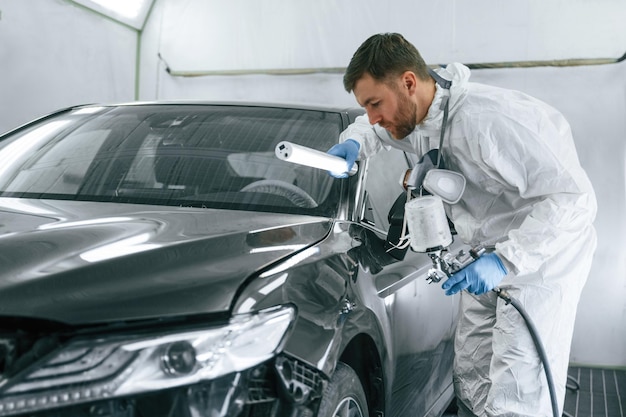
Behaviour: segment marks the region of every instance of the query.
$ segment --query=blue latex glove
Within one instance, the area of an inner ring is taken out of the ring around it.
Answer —
[[[452,295],[466,289],[471,293],[478,295],[485,293],[493,289],[498,285],[508,272],[499,257],[493,252],[482,256],[472,263],[458,272],[451,275],[449,279],[442,284],[442,288],[446,291],[446,295]]]
[[[326,152],[331,155],[338,156],[345,159],[348,164],[348,169],[346,173],[341,173],[329,172],[330,175],[336,178],[344,178],[348,177],[348,173],[352,168],[355,162],[358,157],[360,148],[360,144],[353,139],[349,139],[341,143],[335,145]]]

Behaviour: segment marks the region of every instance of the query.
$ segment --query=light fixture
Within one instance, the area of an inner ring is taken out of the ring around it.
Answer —
[[[342,158],[325,153],[311,148],[285,141],[280,141],[275,148],[275,153],[278,158],[282,160],[298,164],[326,170],[338,174],[348,173],[350,175],[354,175],[358,169],[356,162],[352,167],[349,173],[347,162]]]
[[[144,0],[90,0],[93,2],[122,16],[127,18],[132,19],[136,18],[139,14],[141,10],[142,4],[147,2]]]
[[[142,29],[149,10],[155,0],[71,0],[76,3],[80,4],[101,14],[109,17],[115,20],[130,26],[138,30]]]

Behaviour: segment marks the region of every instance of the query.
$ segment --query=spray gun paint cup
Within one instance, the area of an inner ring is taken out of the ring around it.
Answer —
[[[436,196],[423,196],[410,200],[405,206],[405,214],[410,236],[410,244],[413,251],[425,253],[443,249],[448,247],[453,242],[442,199]]]

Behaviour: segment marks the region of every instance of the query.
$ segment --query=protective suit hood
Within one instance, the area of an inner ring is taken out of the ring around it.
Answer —
[[[449,108],[449,117],[453,116],[467,95],[468,83],[470,76],[470,70],[465,65],[458,63],[452,63],[443,68],[436,70],[439,75],[445,79],[453,81],[449,91],[436,83],[436,90],[434,98],[424,119],[416,128],[418,130],[440,130],[443,118],[443,111],[441,108],[441,103],[444,96],[450,95]]]

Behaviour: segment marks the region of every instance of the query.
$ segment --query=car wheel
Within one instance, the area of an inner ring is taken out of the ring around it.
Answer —
[[[332,377],[327,386],[321,401],[318,413],[318,417],[365,417],[369,415],[368,411],[367,402],[363,388],[357,375],[353,369],[344,363],[339,362]]]

